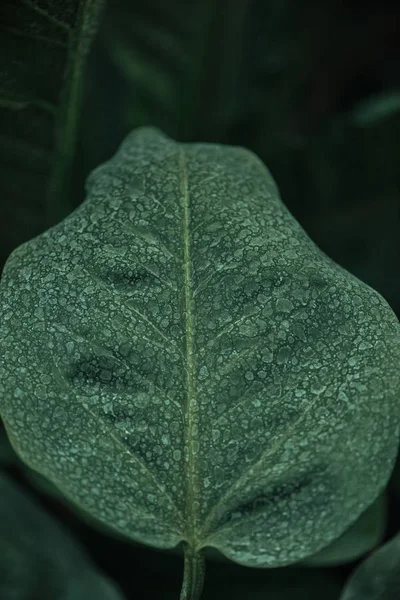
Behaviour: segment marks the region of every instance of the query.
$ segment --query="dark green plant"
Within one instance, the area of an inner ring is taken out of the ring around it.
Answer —
[[[56,598],[64,598],[74,600],[86,600],[91,597],[100,600],[123,600],[116,588],[94,569],[90,562],[78,545],[62,527],[48,516],[28,495],[21,492],[4,474],[0,473],[0,598],[32,598],[36,592],[38,598],[52,600]]]
[[[5,265],[0,286],[0,413],[9,437],[0,428],[0,595],[3,600],[46,600],[137,597],[141,575],[146,597],[176,598],[183,557],[185,565],[181,600],[228,598],[306,600],[398,600],[398,526],[393,508],[398,500],[399,461],[392,471],[398,448],[400,416],[400,325],[393,311],[400,310],[398,275],[398,229],[400,110],[396,87],[361,89],[351,102],[348,88],[370,59],[388,55],[396,20],[388,7],[356,27],[350,1],[344,14],[336,0],[299,6],[294,0],[207,1],[118,0],[108,3],[98,36],[103,0],[4,0],[0,8],[0,248]],[[328,22],[342,49],[327,48],[323,29]],[[101,569],[121,586],[121,592],[94,569],[85,554],[91,554]],[[265,163],[277,178],[286,209]],[[208,564],[203,592],[204,564]]]

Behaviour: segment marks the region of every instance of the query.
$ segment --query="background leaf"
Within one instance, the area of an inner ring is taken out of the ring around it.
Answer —
[[[382,542],[387,524],[387,499],[385,494],[381,494],[340,537],[335,540],[327,547],[302,562],[303,565],[318,566],[332,566],[346,562],[353,561],[373,549]]]
[[[14,247],[36,235],[68,214],[74,205],[71,192],[72,169],[78,130],[85,62],[100,16],[103,0],[2,0],[0,7],[0,193],[2,200],[0,207],[1,236],[0,255],[2,262]]]
[[[60,525],[51,519],[26,493],[22,493],[12,481],[0,472],[0,597],[4,600],[32,600],[37,597],[43,600],[87,600],[92,597],[101,600],[122,600],[122,596],[111,582],[96,571],[79,546]]]
[[[339,600],[397,600],[400,596],[400,533],[391,540],[372,554],[361,564],[350,578]]]
[[[360,102],[353,112],[353,119],[356,124],[360,126],[369,126],[379,124],[386,120],[390,119],[394,116],[398,116],[400,112],[400,91],[382,94],[381,94]]]
[[[240,71],[235,67],[241,59],[248,13],[251,2],[244,0],[233,3],[223,0],[190,1],[174,0],[166,4],[161,0],[141,1],[133,3],[126,0],[116,0],[108,5],[107,17],[104,22],[103,34],[106,46],[114,63],[126,82],[128,92],[125,98],[125,123],[128,130],[141,125],[151,125],[159,127],[169,135],[183,141],[199,137],[218,139],[238,107],[236,101],[240,87]]]
[[[175,139],[182,141],[228,141],[227,133],[233,121],[238,121],[241,101],[246,95],[245,78],[248,67],[246,60],[248,52],[248,23],[253,2],[242,0],[233,3],[228,0],[172,0],[167,4],[161,0],[114,0],[107,4],[105,16],[89,64],[87,93],[85,97],[82,136],[80,144],[75,195],[83,201],[84,182],[90,171],[114,154],[122,140],[136,127],[147,125],[156,126]]]

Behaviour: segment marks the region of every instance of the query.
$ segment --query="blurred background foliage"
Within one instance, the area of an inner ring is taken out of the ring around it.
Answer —
[[[40,152],[32,153],[29,147],[18,148],[18,158],[30,164],[32,174],[19,177],[18,166],[6,152],[11,125],[8,116],[0,112],[0,258],[2,266],[13,248],[43,231],[83,202],[85,179],[92,169],[112,156],[128,131],[142,125],[154,125],[179,141],[204,141],[246,146],[260,156],[275,177],[285,204],[320,248],[349,271],[379,291],[400,317],[400,3],[380,0],[152,0],[109,0],[90,54],[82,90],[83,97],[77,141],[68,179],[68,192],[53,198],[49,208],[48,169],[54,151],[48,119],[33,106],[22,124],[20,111],[15,115],[17,125],[35,133],[40,128],[43,143]],[[118,585],[128,600],[140,597],[142,588],[148,598],[176,598],[183,577],[181,556],[140,546],[106,532],[83,517],[53,489],[19,463],[0,426],[0,470],[31,495],[44,511],[73,533],[97,567]],[[298,566],[267,570],[250,569],[222,561],[209,562],[203,600],[224,597],[258,599],[295,600],[321,598],[337,600],[344,583],[362,559],[356,558],[335,566]],[[388,540],[400,530],[400,463],[399,459],[385,494],[385,518],[379,517],[379,525],[372,528],[375,544]],[[52,68],[60,69],[63,57]]]

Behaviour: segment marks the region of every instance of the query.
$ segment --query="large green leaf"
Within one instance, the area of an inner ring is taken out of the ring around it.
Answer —
[[[368,557],[356,570],[350,578],[339,600],[398,600],[400,597],[400,533],[391,540]]]
[[[273,567],[291,564],[317,552],[343,533],[383,490],[393,466],[398,446],[400,389],[400,323],[386,302],[378,293],[340,267],[319,250],[284,206],[268,170],[253,154],[243,149],[204,144],[178,144],[147,127],[130,135],[112,160],[95,170],[88,180],[88,199],[63,222],[15,250],[4,268],[0,297],[1,348],[0,407],[12,444],[25,461],[56,484],[69,497],[93,515],[137,540],[164,549],[185,542],[185,599],[193,586],[198,596],[202,577],[201,549],[211,545],[232,560],[247,566]]]
[[[56,522],[52,519],[24,493],[4,475],[0,473],[0,594],[1,600],[32,600],[37,597],[43,600],[86,600],[90,599],[103,600],[122,600],[122,596],[108,580],[95,570],[83,551],[67,532]]]
[[[75,204],[68,196],[78,126],[83,76],[87,54],[96,29],[104,0],[3,0],[0,4],[0,189],[1,255],[5,258],[14,247],[42,231],[68,214]]]

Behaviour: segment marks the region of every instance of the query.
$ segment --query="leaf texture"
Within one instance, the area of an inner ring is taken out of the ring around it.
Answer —
[[[399,436],[400,324],[381,295],[342,269],[319,250],[282,203],[272,177],[262,163],[248,150],[208,144],[178,144],[152,128],[134,130],[111,160],[95,170],[88,179],[86,201],[61,223],[15,250],[6,264],[0,288],[1,343],[0,410],[12,443],[23,459],[57,485],[65,495],[100,519],[138,541],[161,548],[172,548],[183,540],[196,551],[211,545],[232,560],[247,566],[274,567],[293,563],[313,554],[342,534],[383,490],[394,464]]]

